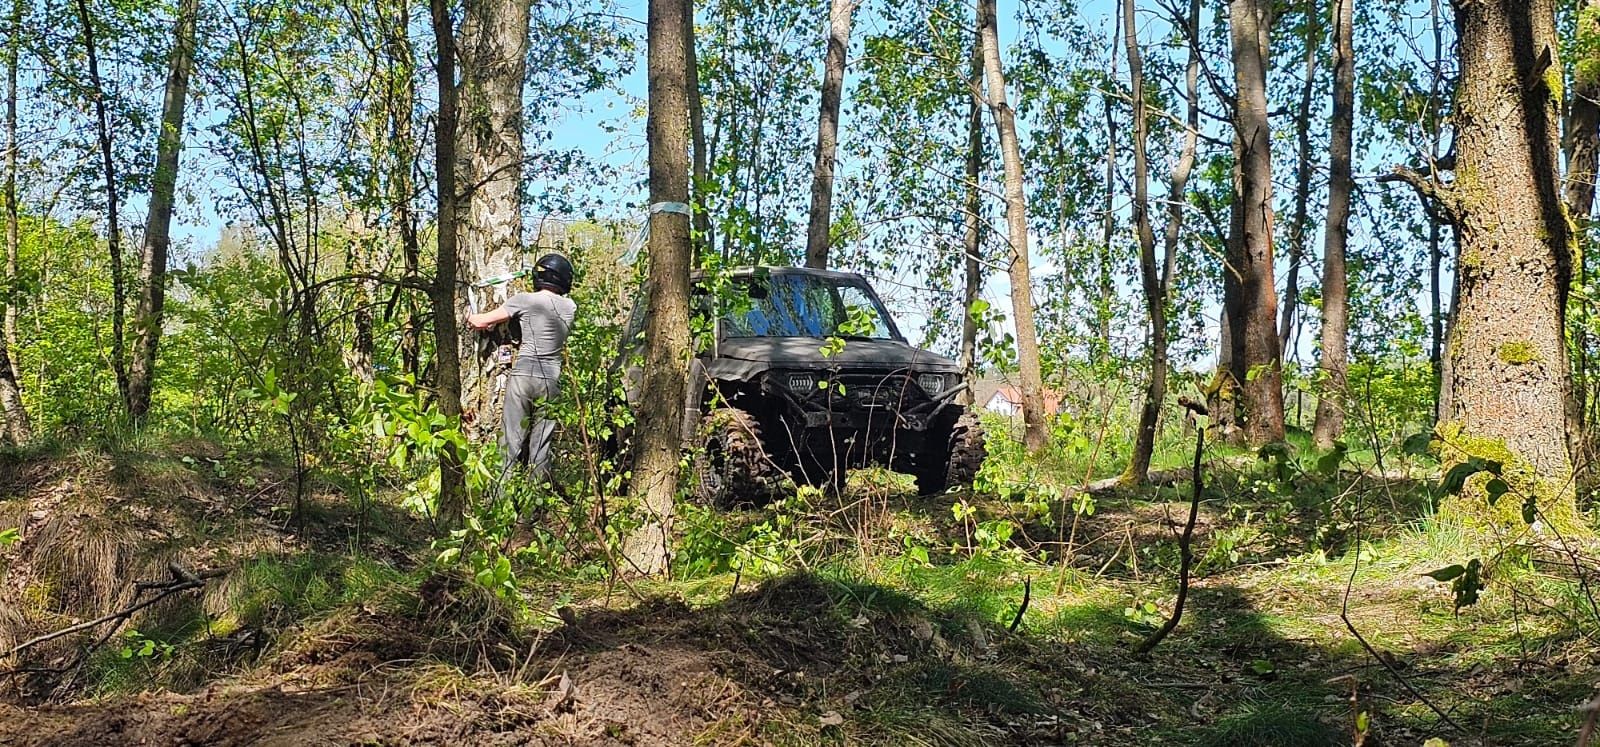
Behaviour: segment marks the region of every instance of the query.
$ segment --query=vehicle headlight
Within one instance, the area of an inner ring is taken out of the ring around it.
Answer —
[[[787,381],[788,386],[792,391],[804,393],[816,388],[816,380],[813,374],[807,373],[795,373],[789,375]]]
[[[925,373],[917,376],[917,382],[922,389],[930,396],[936,396],[942,393],[945,387],[945,378],[943,374]]]

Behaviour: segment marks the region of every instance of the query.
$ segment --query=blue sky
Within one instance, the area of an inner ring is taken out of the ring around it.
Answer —
[[[609,91],[580,96],[550,127],[552,138],[542,146],[552,150],[575,149],[614,168],[617,177],[608,183],[584,187],[601,202],[600,217],[638,221],[642,216],[638,208],[646,199],[643,181],[645,153],[643,108],[645,95],[644,48],[641,42],[632,71],[619,82],[620,94]],[[180,248],[175,259],[198,258],[213,247],[231,214],[220,206],[223,196],[233,194],[232,176],[220,158],[207,150],[206,138],[199,138],[184,152],[184,199],[174,222],[174,233]],[[1093,38],[1109,41],[1114,0],[1085,0],[1078,13]],[[1019,36],[1018,0],[1002,0],[999,4],[1000,30],[1004,47],[1009,49]],[[897,290],[896,278],[881,278],[880,288],[900,310],[902,327],[915,331],[923,320],[906,316],[915,304],[894,302],[912,292]],[[646,4],[641,0],[622,1],[618,13],[642,35]],[[1009,308],[1009,289],[1003,275],[996,274],[984,295],[998,308]],[[1154,13],[1141,11],[1142,39],[1151,39],[1167,34],[1167,29]],[[144,196],[133,195],[126,206],[124,222],[142,225]],[[194,112],[194,125],[203,130],[218,116],[216,107],[204,102]],[[825,2],[813,0],[818,10],[814,32],[820,59],[826,20]],[[856,40],[875,31],[876,16],[866,12],[857,15]],[[847,134],[851,126],[850,85],[855,76],[848,71],[842,128]],[[1357,168],[1376,169],[1378,164],[1394,160],[1387,154],[1366,154],[1366,162]],[[1310,360],[1314,339],[1306,333],[1297,352],[1303,360]],[[1119,284],[1119,293],[1131,297],[1136,293],[1136,278],[1128,277]],[[1036,275],[1055,269],[1035,253]],[[424,79],[421,92],[431,99],[431,83]],[[1119,198],[1119,210],[1126,210],[1126,196]],[[1155,196],[1160,197],[1161,185],[1153,185]],[[1312,247],[1320,247],[1320,236],[1314,237]],[[1214,318],[1215,308],[1207,308],[1205,314]],[[541,216],[530,214],[530,222]]]

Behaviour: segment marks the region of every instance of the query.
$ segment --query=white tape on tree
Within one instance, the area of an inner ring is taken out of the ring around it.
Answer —
[[[658,213],[672,213],[692,218],[692,209],[687,203],[679,202],[658,202],[650,205],[646,221],[641,225],[640,229],[628,246],[619,260],[623,265],[631,266],[636,260],[638,256],[648,241],[649,233],[649,216]]]

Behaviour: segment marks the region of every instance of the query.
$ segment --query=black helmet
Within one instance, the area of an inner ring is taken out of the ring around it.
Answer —
[[[535,282],[538,287],[549,289],[562,294],[568,293],[572,284],[574,271],[571,263],[566,257],[558,253],[550,253],[539,258],[534,267]]]

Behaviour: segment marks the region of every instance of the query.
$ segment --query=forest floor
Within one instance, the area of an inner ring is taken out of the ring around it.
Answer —
[[[1462,539],[1430,518],[1429,480],[1345,476],[1319,485],[1303,473],[1276,481],[1254,468],[1222,468],[1206,494],[1195,545],[1200,564],[1181,625],[1149,656],[1132,650],[1172,609],[1178,534],[1188,510],[1186,482],[1154,492],[1100,496],[1091,515],[978,495],[914,499],[898,479],[864,473],[832,509],[794,514],[825,517],[787,545],[800,560],[667,582],[610,582],[602,569],[518,571],[519,605],[508,605],[460,574],[436,571],[428,526],[382,499],[356,500],[350,488],[318,480],[303,504],[304,532],[289,523],[293,476],[280,462],[196,441],[115,450],[50,448],[0,456],[0,527],[21,530],[0,552],[0,653],[38,635],[129,606],[138,580],[171,580],[168,564],[228,573],[139,612],[98,648],[92,633],[52,639],[0,665],[0,745],[197,744],[751,744],[1420,745],[1434,736],[1454,745],[1574,745],[1600,681],[1600,649],[1583,560],[1531,552],[1523,570],[1492,579],[1480,602],[1456,611],[1450,588],[1423,574],[1464,559]],[[725,531],[771,521],[792,504],[726,516]]]

